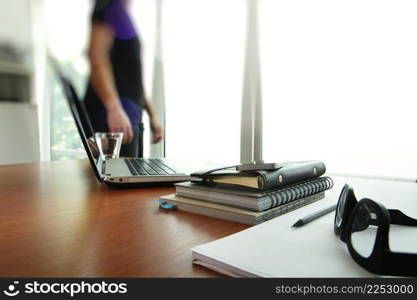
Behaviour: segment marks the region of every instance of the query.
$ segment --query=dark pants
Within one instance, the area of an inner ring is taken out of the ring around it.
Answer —
[[[123,144],[121,148],[120,155],[122,157],[143,157],[143,124],[139,124],[132,127],[134,134],[134,136],[131,142],[127,144]]]

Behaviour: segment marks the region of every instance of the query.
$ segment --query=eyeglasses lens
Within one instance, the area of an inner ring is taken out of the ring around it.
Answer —
[[[369,205],[365,204],[358,204],[360,205],[353,214],[353,220],[352,218],[351,228],[349,228],[351,243],[354,249],[357,253],[363,257],[369,257],[374,249],[378,226],[378,222],[377,215]]]
[[[349,190],[348,186],[346,184],[339,197],[339,198],[336,210],[335,221],[335,226],[338,228],[340,228],[342,224],[341,225],[343,218],[343,214],[345,209],[345,205],[347,201],[348,190]]]

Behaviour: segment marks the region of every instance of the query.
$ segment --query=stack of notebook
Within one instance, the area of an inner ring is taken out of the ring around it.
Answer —
[[[308,161],[304,162],[288,163],[274,170],[238,171],[234,169],[225,169],[196,172],[191,175],[197,179],[193,181],[176,184],[176,193],[171,195],[161,197],[159,202],[162,208],[169,209],[176,209],[251,225],[255,225],[316,201],[324,198],[324,192],[333,186],[333,181],[328,177],[322,176],[325,172],[325,165],[319,161]]]

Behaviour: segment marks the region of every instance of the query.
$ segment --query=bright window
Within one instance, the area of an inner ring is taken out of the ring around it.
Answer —
[[[260,20],[262,72],[264,107],[264,158],[275,161],[292,160],[321,159],[326,163],[329,171],[344,173],[416,178],[417,172],[417,140],[415,136],[415,105],[417,98],[417,21],[416,15],[417,3],[413,1],[350,0],[346,1],[322,0],[289,0],[285,1],[263,0],[260,4]]]
[[[64,73],[70,78],[77,89],[80,96],[84,94],[88,72],[88,67],[85,58],[85,49],[88,38],[88,30],[89,22],[88,15],[91,9],[91,1],[77,0],[68,1],[62,0],[44,0],[44,7],[45,23],[47,47],[50,52],[59,62]],[[85,157],[85,152],[73,119],[70,113],[68,105],[59,82],[53,72],[48,72],[49,77],[47,80],[47,92],[51,101],[51,160],[73,159]]]
[[[227,163],[239,161],[240,149],[240,106],[242,95],[246,10],[245,1],[237,0],[176,0],[164,2],[163,13],[163,56],[165,64],[166,122],[166,149],[167,157],[194,159],[202,159]]]

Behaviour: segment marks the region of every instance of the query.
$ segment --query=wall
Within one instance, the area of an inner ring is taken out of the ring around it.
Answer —
[[[31,55],[32,43],[30,3],[31,0],[0,0],[0,18],[1,22],[0,31],[0,44],[5,43],[9,43],[16,47],[26,55],[25,59],[29,62],[31,61]]]
[[[40,161],[38,121],[36,101],[34,94],[34,87],[32,86],[30,90],[30,103],[14,103],[0,102],[0,134],[1,138],[0,155],[0,164],[7,164]],[[31,5],[40,0],[0,0],[0,18],[1,22],[0,31],[0,45],[8,45],[13,47],[21,56],[21,62],[28,73],[32,73],[34,63],[33,30]]]
[[[0,164],[8,164],[34,162],[39,160],[39,146],[37,113],[36,106],[32,104],[22,103],[0,103],[0,121],[1,119],[0,134],[1,139],[0,148]]]

